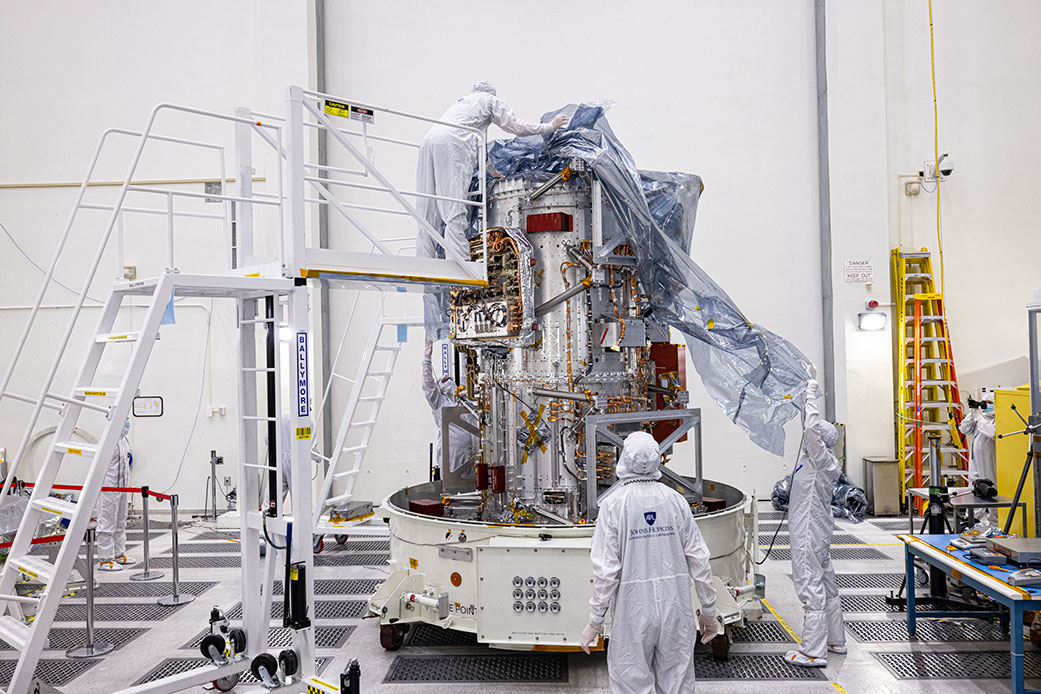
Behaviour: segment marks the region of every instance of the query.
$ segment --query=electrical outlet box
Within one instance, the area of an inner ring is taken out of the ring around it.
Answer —
[[[224,475],[224,486],[226,487],[230,487],[231,483],[231,477],[226,475],[225,477]]]

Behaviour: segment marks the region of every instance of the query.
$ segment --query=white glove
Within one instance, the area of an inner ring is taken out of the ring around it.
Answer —
[[[568,123],[568,116],[563,113],[558,114],[552,119],[551,124],[552,128],[554,131],[563,127]]]
[[[600,636],[603,632],[603,625],[596,625],[588,624],[582,631],[580,646],[586,654],[590,654],[590,647],[596,644]]]
[[[701,613],[698,618],[698,629],[701,635],[701,643],[705,644],[712,640],[719,632],[719,625],[716,615],[711,616]]]
[[[815,398],[819,396],[821,392],[820,385],[818,381],[814,379],[810,379],[807,383],[806,390],[806,395],[807,399],[811,398]]]
[[[424,358],[428,360],[432,358],[433,342],[431,341],[426,341],[424,349]]]

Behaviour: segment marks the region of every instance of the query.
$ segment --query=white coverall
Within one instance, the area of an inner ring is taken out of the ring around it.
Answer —
[[[838,442],[838,433],[834,426],[820,419],[817,401],[820,385],[811,380],[807,387],[804,415],[803,447],[791,488],[788,513],[793,577],[796,593],[804,607],[804,624],[801,644],[796,653],[795,664],[824,667],[828,649],[844,653],[845,637],[840,596],[829,550],[834,530],[831,502],[835,484],[841,472],[839,462],[830,449]]]
[[[442,408],[457,405],[456,387],[452,379],[442,379],[440,383],[435,381],[430,357],[423,359],[422,368],[422,385],[424,394],[431,408],[438,431],[435,452],[435,464],[440,465],[442,460]],[[454,473],[473,461],[477,450],[477,437],[458,426],[451,426],[449,432],[449,451],[448,470]],[[467,412],[463,417],[464,421],[476,427],[478,422]]]
[[[96,534],[98,557],[99,562],[114,562],[125,555],[126,547],[126,529],[128,505],[127,494],[122,492],[101,492],[98,504]],[[122,431],[104,479],[103,487],[126,487],[129,482],[129,465],[131,454],[128,436],[129,422],[126,422]]]
[[[962,421],[959,430],[964,436],[973,435],[968,468],[970,486],[977,479],[987,479],[997,483],[996,456],[996,429],[993,405],[988,402],[989,407],[986,412],[981,413],[979,409],[970,409],[968,415]],[[978,509],[975,516],[981,520],[986,518],[993,523],[997,523],[997,514],[994,510]]]
[[[470,185],[478,159],[480,140],[476,133],[436,123],[427,133],[420,146],[417,169],[417,192],[462,200],[467,199]],[[495,88],[486,82],[479,82],[472,87],[475,91],[457,100],[438,120],[485,130],[493,123],[509,133],[520,136],[551,133],[562,121],[547,123],[528,123],[517,118],[510,107],[495,94]],[[445,244],[461,259],[469,261],[470,255],[466,231],[469,225],[469,207],[463,203],[419,197],[415,202],[417,210],[432,228],[443,235]],[[432,291],[424,296],[425,323],[430,340],[447,338],[447,291]],[[417,242],[416,257],[446,257],[425,227],[420,226]]]
[[[697,627],[716,629],[716,596],[709,561],[710,555],[684,497],[656,480],[660,477],[658,447],[653,437],[642,431],[627,436],[617,467],[618,483],[600,507],[591,548],[594,577],[589,625],[600,627],[609,607],[612,615],[608,656],[609,681],[614,694],[669,694],[694,691],[695,679],[693,656]],[[695,621],[690,588],[693,580],[704,622]]]

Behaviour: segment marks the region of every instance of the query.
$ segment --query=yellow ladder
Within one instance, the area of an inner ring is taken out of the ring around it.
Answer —
[[[927,466],[928,446],[925,432],[936,431],[941,433],[941,457],[950,464],[942,467],[945,476],[966,477],[968,454],[959,430],[962,414],[957,378],[945,313],[942,293],[936,291],[928,249],[924,248],[916,253],[894,248],[891,253],[891,273],[895,321],[894,340],[894,361],[897,455],[901,471],[902,496],[908,487],[922,487],[928,478],[922,467]]]

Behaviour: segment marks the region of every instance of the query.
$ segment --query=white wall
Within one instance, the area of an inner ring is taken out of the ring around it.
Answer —
[[[477,79],[490,79],[520,116],[534,121],[544,112],[570,102],[611,99],[618,103],[608,114],[612,127],[643,169],[694,171],[706,180],[695,233],[693,256],[730,294],[749,318],[790,339],[815,362],[821,361],[821,330],[818,243],[815,93],[812,1],[789,3],[756,2],[714,3],[533,2],[524,7],[456,2],[328,3],[328,90],[335,93],[436,117]],[[360,483],[359,494],[375,497],[426,476],[427,442],[435,436],[433,421],[417,386],[421,345],[417,334],[399,361],[410,382],[395,381],[388,406],[397,416],[376,428],[369,475]],[[784,473],[781,460],[755,447],[706,396],[692,368],[692,401],[704,410],[707,471],[714,478],[766,492]],[[394,163],[401,181],[412,179],[411,162]],[[680,469],[692,471],[690,452],[676,456]],[[799,440],[789,441],[789,461]],[[489,137],[505,137],[494,127]]]
[[[955,163],[954,175],[940,187],[947,305],[955,357],[964,388],[995,385],[972,374],[1026,355],[1026,323],[1024,305],[1033,300],[1033,290],[1041,284],[1034,266],[1041,249],[1041,237],[1036,230],[1041,203],[1037,193],[1041,147],[1037,114],[1041,108],[1041,84],[1034,77],[1041,65],[1036,47],[1041,39],[1041,4],[1027,0],[993,3],[954,0],[933,4],[940,152],[949,152]],[[937,250],[935,195],[924,193],[911,199],[897,191],[896,174],[920,169],[924,161],[933,158],[933,115],[929,60],[928,14],[925,3],[884,2],[888,139],[887,183],[890,190],[890,230],[898,231],[897,204],[903,204],[904,245]],[[1016,371],[1024,384],[1028,376],[1022,367]]]
[[[141,129],[152,106],[164,100],[229,113],[236,106],[249,105],[261,111],[282,112],[285,86],[308,78],[308,24],[306,3],[240,1],[219,3],[192,0],[175,3],[6,3],[0,11],[0,82],[4,87],[4,108],[0,110],[0,151],[3,157],[2,184],[79,181],[102,130],[112,126]],[[190,299],[177,304],[177,325],[164,328],[142,383],[142,393],[165,397],[166,415],[158,420],[134,420],[131,439],[135,454],[135,481],[162,490],[172,483],[191,428],[201,393],[202,410],[179,482],[173,488],[187,508],[201,508],[210,448],[216,448],[232,463],[237,449],[234,309],[218,302],[213,312],[209,359],[203,362],[209,301]],[[76,194],[73,188],[0,189],[0,221],[39,264],[47,266]],[[16,251],[8,238],[0,236],[3,272],[0,284],[0,363],[5,369],[43,276]],[[177,264],[186,271],[223,270],[225,258],[223,230],[213,222],[184,223],[177,226]],[[47,310],[12,389],[34,394],[48,367],[69,312],[65,307]],[[126,264],[137,264],[143,277],[165,266],[163,224],[137,218],[128,223]],[[212,178],[219,173],[212,161],[157,146],[142,162],[140,178]],[[68,261],[59,266],[58,278],[77,289],[108,215],[87,212],[70,243]],[[5,401],[0,419],[0,444],[13,456],[29,407]],[[67,393],[98,310],[91,306],[85,328],[74,336],[68,366],[60,371],[55,391]],[[211,140],[214,132],[191,119],[165,116],[156,130]],[[118,147],[99,164],[98,180],[123,180],[129,149]],[[103,298],[117,268],[115,252],[108,253],[91,295]],[[48,294],[45,305],[67,306],[76,296],[57,287]],[[118,326],[128,328],[141,323],[143,309],[123,310]],[[98,380],[110,384],[118,374],[114,362],[106,363]],[[29,477],[37,469],[44,446],[39,444],[30,455]],[[206,417],[208,404],[229,406],[228,416]],[[91,200],[110,199],[115,189],[91,189]],[[274,171],[260,164],[256,175],[271,177]],[[199,204],[196,209],[212,212],[220,206]],[[231,464],[222,473],[238,478]],[[86,428],[99,435],[95,423]]]
[[[821,350],[812,2],[535,2],[518,9],[459,2],[377,2],[327,3],[328,90],[435,116],[477,79],[492,79],[521,116],[532,119],[567,102],[613,98],[610,122],[642,168],[698,172],[707,183],[695,234],[694,257],[731,295],[749,317],[791,340],[819,365]],[[140,128],[149,108],[163,100],[227,111],[241,103],[280,113],[285,84],[308,82],[308,20],[305,3],[231,3],[10,5],[0,10],[0,62],[7,107],[0,111],[3,183],[74,181],[81,176],[100,130],[110,125]],[[850,472],[859,480],[861,456],[893,454],[891,334],[857,331],[856,316],[866,299],[888,300],[888,250],[895,242],[935,248],[934,196],[904,197],[895,177],[932,157],[932,111],[926,5],[885,0],[828,2],[828,55],[831,193],[834,254],[838,418],[848,424]],[[1030,267],[1041,243],[1034,229],[1041,141],[1036,123],[1041,87],[1035,79],[1041,8],[1034,2],[977,3],[951,0],[935,6],[937,78],[942,149],[954,157],[956,173],[941,189],[950,323],[964,386],[989,385],[977,374],[1025,355],[1023,306],[1039,283]],[[188,300],[178,305],[178,326],[165,329],[142,389],[166,396],[167,416],[134,426],[138,481],[162,488],[172,480],[202,391],[203,409],[177,492],[198,507],[209,448],[234,452],[233,419],[204,416],[208,404],[235,406],[233,314],[219,305],[213,316],[210,357],[202,364],[209,302]],[[436,432],[417,385],[421,338],[414,334],[403,353],[360,494],[374,498],[426,476],[427,444]],[[703,408],[708,475],[764,493],[785,472],[784,462],[759,450],[710,403],[691,369],[693,402]],[[74,189],[0,189],[0,220],[36,260],[46,264],[74,197]],[[0,236],[4,268],[0,296],[0,364],[5,365],[41,276]],[[45,370],[67,308],[47,310],[43,329],[14,385],[22,391]],[[204,226],[188,224],[181,233],[183,263],[220,267],[222,239]],[[156,225],[143,225],[128,242],[127,261],[145,273],[162,265]],[[146,166],[154,177],[211,177],[215,172],[197,159],[160,152]],[[77,286],[103,217],[94,217],[58,277]],[[877,281],[871,286],[842,283],[842,262],[872,259]],[[356,357],[378,298],[368,295],[347,343],[347,361]],[[13,449],[22,430],[6,403],[0,415],[0,445]],[[334,290],[332,334],[338,338],[352,294]],[[381,160],[404,186],[413,177],[410,160],[392,156]],[[100,179],[120,179],[128,152],[102,162]],[[93,293],[102,296],[117,263],[108,256]],[[388,300],[415,310],[418,297],[393,294]],[[55,288],[46,303],[64,306],[72,295]],[[333,242],[347,246],[348,233],[334,222]],[[120,325],[139,323],[141,309],[133,309]],[[273,175],[262,163],[256,175]]]

